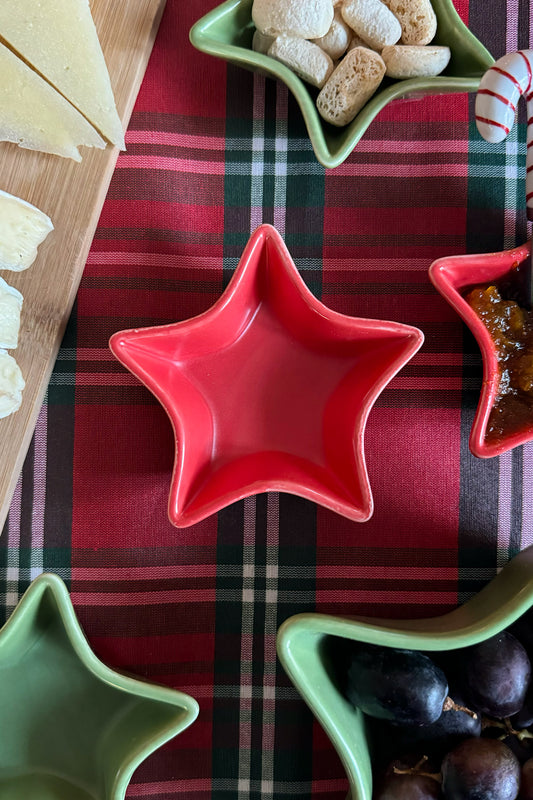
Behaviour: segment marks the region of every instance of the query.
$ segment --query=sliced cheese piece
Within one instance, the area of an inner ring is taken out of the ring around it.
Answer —
[[[0,350],[0,418],[4,418],[17,411],[20,407],[22,400],[22,392],[25,386],[25,382],[19,367],[15,359],[4,350]]]
[[[34,261],[37,255],[37,249],[54,227],[49,217],[35,206],[11,194],[0,190],[0,269],[5,269],[13,271],[21,271],[27,269]]]
[[[13,349],[17,347],[21,312],[23,301],[23,295],[15,288],[9,285],[0,277],[0,349]]]
[[[57,89],[63,95],[94,125],[101,135],[120,148],[124,149],[124,134],[122,125],[117,113],[109,75],[87,0],[17,0],[11,3],[4,0],[0,3],[0,38]]]
[[[101,148],[105,148],[105,142],[81,114],[45,81],[7,48],[0,44],[0,141],[14,142],[22,147],[71,158],[81,162],[81,156],[78,149],[79,145]]]

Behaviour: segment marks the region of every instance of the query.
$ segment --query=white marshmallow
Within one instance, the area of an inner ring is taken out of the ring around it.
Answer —
[[[274,36],[267,35],[256,29],[253,36],[252,43],[252,49],[256,52],[263,54],[267,54],[269,49],[275,38]]]
[[[379,53],[364,47],[356,47],[348,53],[340,63],[324,86],[317,98],[317,107],[323,119],[339,127],[349,124],[355,117],[359,111],[376,90],[381,82],[385,73],[385,64]]]
[[[443,46],[392,45],[383,48],[381,54],[386,66],[386,75],[394,79],[406,79],[416,77],[433,77],[439,74],[446,68],[451,56],[450,48]]]
[[[292,34],[303,38],[310,39],[321,37],[327,33],[333,20],[333,0],[254,0],[252,7],[252,19],[257,29],[268,35],[276,35],[280,33]]]
[[[395,44],[400,39],[402,32],[400,22],[381,0],[345,0],[342,9],[342,15],[347,24],[373,49],[380,50],[385,46]]]
[[[334,18],[329,30],[325,36],[312,40],[335,61],[345,53],[351,40],[352,35],[352,31],[343,18],[339,7],[334,10]]]
[[[333,71],[333,60],[319,46],[303,38],[284,34],[277,37],[272,44],[268,51],[268,55],[278,60],[291,69],[309,84],[321,88]]]
[[[431,42],[437,32],[437,19],[430,0],[382,0],[385,4],[398,19],[402,28],[401,43],[408,45],[425,45]]]

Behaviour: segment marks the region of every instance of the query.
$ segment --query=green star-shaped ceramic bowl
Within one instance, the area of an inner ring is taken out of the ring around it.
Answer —
[[[529,547],[509,562],[497,576],[483,590],[462,606],[440,617],[421,620],[380,620],[360,617],[344,618],[314,613],[300,614],[286,620],[278,631],[277,642],[278,655],[287,674],[328,735],[346,770],[351,800],[372,800],[372,752],[364,715],[343,696],[335,677],[335,655],[344,640],[352,640],[392,647],[421,650],[426,652],[452,650],[478,643],[508,627],[533,605],[533,547]]]
[[[242,67],[259,72],[285,83],[296,98],[304,118],[311,143],[318,161],[325,167],[335,168],[348,157],[378,113],[391,101],[401,98],[476,91],[483,73],[494,63],[492,56],[464,24],[455,10],[452,0],[432,0],[438,25],[433,44],[450,46],[451,58],[445,71],[437,77],[412,79],[401,81],[384,80],[380,88],[349,125],[337,128],[325,122],[318,113],[315,101],[318,92],[306,84],[289,69],[271,57],[254,52],[251,48],[254,27],[251,17],[252,0],[227,0],[203,17],[190,30],[190,40],[197,49]]]
[[[0,800],[123,800],[130,779],[137,766],[157,748],[189,726],[198,715],[198,705],[194,699],[176,690],[138,680],[107,668],[91,650],[77,620],[67,589],[58,576],[45,573],[34,580],[0,633],[0,712],[3,733],[0,739]]]

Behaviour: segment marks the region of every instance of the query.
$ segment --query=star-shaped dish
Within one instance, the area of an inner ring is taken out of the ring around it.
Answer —
[[[253,51],[251,45],[254,28],[251,16],[252,0],[226,0],[195,23],[190,32],[190,40],[198,50],[223,59],[247,69],[261,73],[285,83],[294,96],[301,110],[316,157],[323,166],[331,168],[339,166],[350,154],[379,112],[391,101],[402,98],[476,91],[484,73],[494,62],[492,56],[468,29],[455,10],[452,0],[432,0],[437,20],[437,32],[432,44],[449,46],[451,53],[450,62],[442,74],[431,78],[415,78],[399,81],[386,78],[377,91],[349,125],[337,128],[325,122],[319,114],[315,103],[317,92],[283,64],[268,56]]]
[[[3,732],[0,745],[0,797],[12,800],[27,800],[31,797],[55,800],[123,800],[133,772],[142,761],[160,746],[189,726],[198,715],[198,705],[194,699],[178,691],[150,684],[116,672],[105,666],[92,652],[79,625],[66,587],[57,575],[45,573],[34,580],[0,633],[0,704]]]
[[[466,301],[463,296],[468,289],[478,284],[486,284],[500,281],[520,265],[529,260],[530,250],[530,242],[522,246],[506,251],[483,254],[452,256],[439,259],[429,267],[429,276],[434,286],[455,310],[470,329],[480,348],[483,361],[483,380],[478,404],[469,439],[469,446],[473,455],[480,458],[488,458],[500,455],[513,448],[533,440],[533,419],[531,425],[498,438],[487,438],[487,430],[491,413],[498,395],[501,373],[498,365],[497,350],[486,326],[477,314]]]
[[[169,414],[175,432],[176,454],[169,501],[169,519],[176,527],[186,527],[236,501],[259,492],[278,491],[293,493],[323,505],[358,522],[369,519],[374,508],[363,453],[364,427],[371,407],[382,389],[422,345],[423,335],[419,329],[396,323],[350,317],[330,310],[314,297],[300,276],[278,232],[267,224],[256,229],[225,292],[209,310],[194,318],[170,325],[118,332],[109,340],[114,355],[154,393]]]
[[[533,606],[533,547],[529,547],[509,562],[503,569],[483,590],[462,606],[440,617],[414,620],[379,620],[363,617],[337,617],[316,613],[305,613],[288,618],[279,629],[277,637],[277,652],[286,673],[325,731],[338,754],[347,774],[350,792],[345,800],[372,800],[372,765],[383,753],[374,752],[363,713],[346,699],[338,677],[343,650],[348,640],[363,642],[376,645],[428,652],[454,650],[472,645],[489,638],[507,628]]]

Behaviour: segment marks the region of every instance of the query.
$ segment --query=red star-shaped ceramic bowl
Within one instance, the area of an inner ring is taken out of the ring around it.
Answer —
[[[533,440],[533,423],[517,432],[513,432],[497,439],[487,439],[487,429],[490,415],[498,395],[501,374],[498,362],[496,348],[487,328],[480,318],[464,299],[464,295],[471,286],[500,281],[530,257],[530,242],[522,246],[506,251],[484,254],[454,256],[441,258],[430,265],[429,276],[434,286],[457,312],[469,328],[476,339],[481,351],[483,362],[483,378],[480,396],[474,421],[469,438],[469,446],[472,454],[480,458],[488,458],[499,455],[513,448]]]
[[[113,354],[155,394],[169,415],[175,432],[176,454],[169,500],[169,520],[177,527],[189,526],[242,498],[265,491],[282,491],[305,497],[355,521],[365,522],[373,513],[373,502],[364,458],[363,439],[367,416],[381,390],[422,345],[423,335],[418,329],[397,323],[355,318],[329,310],[309,292],[276,229],[264,224],[253,233],[227,289],[209,310],[191,319],[169,325],[118,332],[109,340]]]

